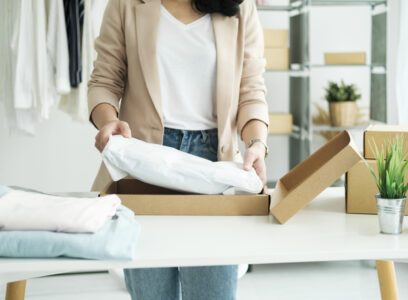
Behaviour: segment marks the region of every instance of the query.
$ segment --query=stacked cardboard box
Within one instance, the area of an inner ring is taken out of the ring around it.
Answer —
[[[366,53],[364,52],[334,52],[330,53],[325,53],[324,56],[325,60],[325,64],[331,65],[334,64],[343,64],[347,65],[354,64],[358,65],[367,63],[366,62]]]
[[[364,161],[361,161],[348,171],[346,178],[346,212],[349,213],[372,214],[377,214],[375,195],[379,192],[374,180],[367,166]],[[406,144],[408,140],[408,126],[373,125],[368,127],[364,133],[364,156],[368,164],[371,166],[375,173],[377,173],[377,169],[375,157],[374,145],[376,145],[380,151],[388,139],[393,139],[398,135],[402,135]],[[405,214],[408,215],[408,208],[405,209]],[[408,149],[407,147],[402,151],[406,152]]]
[[[271,134],[285,134],[292,133],[293,121],[293,119],[292,114],[286,113],[270,113],[269,116],[269,120],[268,133]]]
[[[267,64],[266,65],[266,70],[284,70],[289,68],[289,59],[288,36],[288,30],[278,29],[264,29],[264,39],[265,49],[264,53]]]

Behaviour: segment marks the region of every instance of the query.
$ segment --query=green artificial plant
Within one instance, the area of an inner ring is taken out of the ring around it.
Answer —
[[[346,85],[342,80],[340,86],[335,82],[331,81],[329,81],[328,86],[329,87],[325,88],[326,93],[325,98],[328,102],[339,102],[352,101],[356,101],[361,98],[361,94],[359,94],[358,95],[356,86],[354,84],[348,85]]]
[[[405,176],[408,166],[407,154],[402,152],[403,150],[403,139],[401,136],[397,136],[394,140],[386,140],[385,146],[381,147],[381,153],[374,142],[376,160],[378,172],[378,177],[372,168],[366,163],[375,180],[381,196],[381,198],[390,199],[398,199],[405,198],[408,188],[408,184],[405,184]]]

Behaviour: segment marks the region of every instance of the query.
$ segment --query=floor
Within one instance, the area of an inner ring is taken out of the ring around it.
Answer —
[[[374,262],[329,262],[325,263],[311,263],[276,265],[255,265],[251,273],[247,274],[239,281],[238,300],[300,300],[304,299],[323,300],[361,300],[375,300],[380,299],[378,284]],[[125,289],[120,272],[100,273],[73,275],[61,275],[29,280],[27,284],[26,300],[66,300],[70,299],[81,300],[131,300]],[[405,283],[408,279],[408,263],[397,263],[396,268],[399,285],[400,299],[408,299],[408,287]],[[4,287],[0,292],[0,299],[4,300]]]

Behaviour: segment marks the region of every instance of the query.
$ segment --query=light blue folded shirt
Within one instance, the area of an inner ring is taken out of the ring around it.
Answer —
[[[95,233],[67,233],[48,231],[0,231],[0,257],[29,258],[50,258],[63,256],[77,258],[108,260],[130,260],[134,259],[135,250],[140,232],[140,224],[135,220],[134,213],[129,209],[120,204],[114,218],[106,222],[100,230]],[[0,185],[0,197],[12,189]]]
[[[9,188],[10,187],[0,185],[0,197],[1,197],[6,194],[10,191],[12,190]]]

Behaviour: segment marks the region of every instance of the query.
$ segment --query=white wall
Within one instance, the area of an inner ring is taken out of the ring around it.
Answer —
[[[47,191],[88,191],[100,161],[99,153],[93,147],[96,130],[89,124],[82,124],[71,121],[70,117],[55,109],[49,120],[38,125],[36,137],[11,136],[6,129],[0,126],[0,184],[17,185]],[[366,51],[370,56],[370,21],[369,8],[365,7],[328,7],[326,8],[313,8],[311,16],[311,54],[312,62],[323,63],[323,51]],[[366,106],[368,102],[369,84],[368,69],[360,67],[335,69],[321,68],[313,71],[311,85],[311,101],[319,101],[324,105],[322,89],[328,79],[338,80],[343,78],[348,82],[356,82],[363,94],[363,100],[359,103]],[[389,0],[388,35],[388,115],[391,123],[395,123],[396,117],[396,107],[394,86],[395,78],[395,61],[397,44],[399,12],[399,0]],[[271,112],[288,111],[288,75],[284,71],[265,74],[268,90],[267,97]],[[275,180],[288,171],[288,144],[286,136],[269,137],[269,143],[271,147],[271,154],[268,159],[268,177]],[[286,12],[260,12],[261,21],[266,28],[288,28],[288,22]],[[0,110],[0,119],[4,113]],[[319,144],[323,141],[317,139]]]
[[[83,124],[71,121],[71,117],[56,109],[51,114],[51,118],[37,125],[37,132],[35,136],[26,136],[10,135],[7,129],[0,126],[0,185],[16,185],[50,192],[83,191],[89,191],[93,179],[97,170],[100,160],[99,152],[93,146],[96,130],[89,124]],[[3,111],[0,111],[0,118],[3,118]]]

